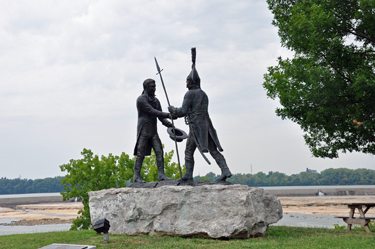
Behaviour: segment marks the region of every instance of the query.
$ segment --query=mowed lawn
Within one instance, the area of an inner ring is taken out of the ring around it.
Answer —
[[[39,248],[53,243],[70,244],[93,245],[99,248],[212,248],[216,249],[227,248],[328,248],[375,248],[375,233],[366,233],[364,228],[356,228],[349,232],[345,229],[306,228],[281,226],[271,226],[267,232],[265,237],[261,237],[248,239],[237,239],[225,240],[197,238],[187,238],[164,236],[137,236],[109,235],[109,244],[104,244],[103,239],[103,235],[98,235],[92,230],[57,232],[0,236],[0,248],[5,248],[10,249],[17,248],[24,249]]]

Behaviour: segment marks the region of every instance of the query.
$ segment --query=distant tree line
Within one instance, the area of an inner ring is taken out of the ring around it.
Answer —
[[[270,171],[266,174],[262,172],[258,172],[257,174],[235,174],[227,180],[236,184],[240,184],[257,187],[264,186],[298,186],[321,185],[375,185],[375,170],[365,169],[355,169],[355,170],[343,168],[334,169],[330,168],[322,171],[321,173],[302,172],[299,174],[293,174],[289,176],[283,173]],[[37,179],[33,180],[29,179],[12,179],[0,178],[0,194],[12,194],[35,193],[64,192],[64,187],[60,184],[65,177],[59,176],[53,178]],[[211,172],[203,176],[195,176],[194,180],[206,180],[213,181],[220,176],[212,172]]]
[[[365,169],[355,169],[355,170],[344,168],[333,169],[332,168],[321,171],[321,173],[303,172],[299,174],[293,174],[289,176],[283,173],[269,171],[267,175],[261,171],[256,174],[235,174],[230,178],[226,180],[236,184],[240,184],[257,187],[264,186],[298,186],[321,185],[375,185],[375,170]],[[194,180],[208,180],[213,181],[220,176],[211,172],[203,176],[196,176]]]
[[[22,179],[18,178],[14,179],[0,178],[0,194],[13,194],[36,193],[45,193],[60,192],[64,189],[61,183],[64,176],[56,176],[58,177],[31,180],[33,179]]]

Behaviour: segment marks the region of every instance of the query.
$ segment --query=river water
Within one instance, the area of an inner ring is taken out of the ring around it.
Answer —
[[[8,194],[0,195],[0,199],[11,198],[17,198],[34,197],[54,197],[62,195],[58,192],[56,193],[38,193],[20,194]]]
[[[341,219],[338,219],[331,215],[316,215],[304,214],[288,213],[284,213],[282,219],[275,224],[272,225],[277,226],[285,226],[306,227],[327,228],[331,228],[333,229],[335,224],[342,226],[347,224]]]
[[[313,189],[311,190],[328,189],[335,189],[339,187],[342,188],[352,189],[367,188],[375,188],[375,185],[322,185],[317,186],[313,185],[315,186],[283,186],[259,187],[267,190],[292,190],[297,189],[308,190]],[[0,195],[0,199],[3,198],[16,198],[35,197],[46,197],[50,196],[53,197],[60,196],[60,193],[32,193],[28,194],[10,194]]]
[[[1,226],[0,224],[0,236],[3,235],[19,234],[38,233],[48,232],[63,231],[67,231],[71,228],[71,224],[51,224],[49,225],[44,225],[24,226]]]

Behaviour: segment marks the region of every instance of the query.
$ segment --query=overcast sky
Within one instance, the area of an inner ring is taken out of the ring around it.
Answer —
[[[224,150],[224,155],[232,173],[252,173],[261,172],[278,171],[290,175],[311,168],[321,171],[327,168],[375,168],[375,160],[373,156],[358,153],[340,154],[340,159],[325,159],[313,158],[302,137],[303,133],[298,125],[288,120],[282,120],[274,114],[279,102],[268,99],[262,86],[263,76],[269,66],[276,65],[277,56],[291,57],[292,53],[281,47],[276,28],[271,25],[272,17],[265,1],[254,0],[158,1],[137,0],[69,1],[5,1],[1,1],[0,15],[0,177],[33,179],[65,175],[58,166],[83,157],[80,153],[84,147],[99,155],[120,155],[122,151],[132,155],[136,139],[137,112],[135,103],[142,90],[142,82],[147,78],[155,78],[157,85],[156,95],[166,111],[167,103],[154,62],[154,55],[159,61],[171,104],[177,107],[181,105],[186,90],[185,81],[191,67],[191,47],[197,47],[197,69],[201,78],[202,89],[208,94],[210,101],[209,112]],[[208,166],[196,150],[196,164],[194,175],[203,175],[211,171],[218,174],[220,170],[212,158],[208,156],[213,163]],[[175,150],[174,143],[167,135],[166,128],[159,123],[158,130],[166,151]],[[180,118],[175,125],[187,132],[188,128]],[[179,144],[180,156],[183,164],[185,141]]]

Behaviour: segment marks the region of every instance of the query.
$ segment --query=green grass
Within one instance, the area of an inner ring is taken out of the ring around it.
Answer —
[[[98,248],[212,248],[216,249],[227,248],[299,248],[375,248],[375,232],[371,233],[366,233],[364,228],[356,228],[349,232],[343,229],[305,228],[297,227],[275,226],[271,226],[264,237],[241,240],[222,240],[189,238],[171,237],[165,236],[161,237],[157,236],[137,236],[109,235],[110,244],[103,244],[103,235],[98,235],[92,230],[57,232],[30,234],[0,236],[0,248],[25,249],[39,248],[53,243],[94,245]]]

